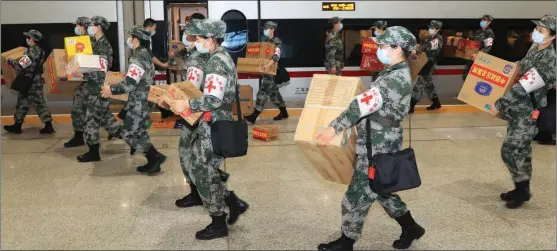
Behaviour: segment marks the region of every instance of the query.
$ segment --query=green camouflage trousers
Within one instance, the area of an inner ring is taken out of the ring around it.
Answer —
[[[85,116],[86,120],[86,124],[84,132],[84,139],[88,145],[100,144],[100,138],[99,131],[102,126],[110,135],[119,136],[122,129],[120,124],[116,120],[114,116],[110,111],[109,106],[110,101],[106,98],[101,97],[99,93],[99,95],[90,95],[86,98],[88,98],[86,115]]]
[[[71,113],[72,124],[74,131],[78,131],[83,132],[85,128],[86,122],[86,110],[87,112],[86,106],[88,94],[84,83],[82,83],[75,91],[74,95],[72,108]]]
[[[342,69],[343,63],[342,65],[341,61],[336,61],[336,65],[334,66],[336,69],[336,74],[337,76],[341,76],[342,74]],[[332,71],[332,67],[326,60],[324,63],[326,69],[328,73],[329,74],[333,74]]]
[[[148,127],[150,123],[150,109],[149,102],[145,99],[146,100],[132,102],[128,102],[127,107],[127,113],[123,123],[122,137],[125,142],[131,147],[142,153],[146,153],[152,145],[150,138],[147,132]]]
[[[417,83],[414,85],[412,93],[412,98],[419,101],[422,97],[424,90],[428,96],[429,99],[432,100],[439,97],[438,96],[435,87],[433,83],[433,73],[435,69],[435,66],[433,66],[430,71],[426,73],[423,75],[418,76]]]
[[[363,225],[369,210],[373,202],[377,200],[391,218],[396,218],[402,216],[408,211],[405,203],[400,198],[398,195],[380,196],[372,191],[369,185],[368,173],[369,163],[366,155],[357,155],[354,173],[352,180],[344,196],[342,204],[342,225],[341,230],[346,236],[352,239],[357,240],[362,233]]]
[[[285,103],[277,85],[275,82],[274,76],[270,75],[262,75],[261,87],[258,92],[256,96],[255,109],[260,112],[263,111],[265,103],[270,99],[279,109],[285,107]]]
[[[16,123],[23,123],[24,119],[27,114],[29,110],[31,105],[34,105],[40,120],[44,123],[53,121],[52,120],[51,114],[48,110],[43,90],[43,83],[42,76],[38,75],[31,87],[27,95],[22,95],[18,92],[18,97],[16,105],[16,111],[14,115],[14,119]]]
[[[532,149],[531,144],[538,130],[536,126],[536,121],[530,118],[524,118],[516,120],[508,120],[507,134],[502,145],[501,152],[501,156],[503,161],[509,170],[514,182],[520,182],[530,180],[532,175]]]
[[[189,158],[193,149],[192,150],[192,145],[195,134],[192,128],[188,125],[184,125],[181,129],[181,133],[179,142],[179,146],[178,150],[180,162],[184,176],[189,184],[191,184],[192,180],[190,177],[190,175],[192,168],[192,162]]]
[[[469,60],[467,60],[463,73],[462,78],[464,82],[467,77],[473,63],[473,61]]]

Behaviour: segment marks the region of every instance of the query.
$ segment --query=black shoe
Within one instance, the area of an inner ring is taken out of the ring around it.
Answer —
[[[52,122],[46,122],[44,128],[40,130],[40,134],[51,134],[55,132],[55,131],[52,125]]]
[[[220,216],[211,216],[212,220],[212,223],[207,226],[206,228],[202,230],[197,232],[195,236],[197,240],[210,240],[218,238],[220,238],[228,236],[228,227],[226,223],[226,213],[224,213]]]
[[[530,185],[530,181],[522,181],[524,182],[520,182],[516,183],[516,188],[513,193],[506,202],[506,207],[510,209],[514,209],[518,208],[523,205],[526,201],[529,201],[531,197],[529,183]]]
[[[414,110],[415,106],[418,102],[419,101],[412,98],[410,103],[410,107],[409,112],[410,114],[414,113]]]
[[[86,153],[77,157],[77,160],[80,162],[89,162],[100,161],[100,146],[99,144],[95,144],[93,145],[89,145],[89,151]]]
[[[12,125],[8,125],[4,126],[4,129],[8,132],[16,134],[20,134],[22,133],[21,126],[22,128],[22,123],[16,123]]]
[[[225,197],[225,202],[228,207],[229,207],[229,211],[230,215],[228,219],[228,223],[229,225],[233,225],[238,219],[240,215],[246,212],[249,207],[249,205],[244,201],[238,198],[234,193],[234,192],[230,191],[228,196]]]
[[[283,107],[279,108],[280,112],[278,116],[274,117],[273,121],[274,120],[277,121],[281,120],[286,119],[289,117],[286,107]]]
[[[245,117],[243,118],[252,124],[255,124],[255,122],[257,118],[260,114],[260,111],[256,110],[255,110],[254,111],[251,115],[247,116],[243,116]]]
[[[318,248],[319,251],[352,251],[354,246],[355,240],[349,238],[343,234],[342,234],[341,238],[338,239],[329,243],[324,243],[319,245]]]
[[[426,108],[428,110],[436,110],[441,108],[442,107],[440,102],[438,98],[435,98],[431,100],[433,101],[432,105]]]
[[[122,120],[124,120],[125,119],[127,114],[127,110],[124,108],[117,114],[118,115],[116,116]]]
[[[69,142],[64,143],[64,147],[69,148],[81,146],[86,144],[85,143],[83,137],[83,132],[79,131],[74,131],[74,137],[68,141]]]
[[[190,187],[191,193],[181,199],[175,201],[175,205],[178,207],[182,208],[186,208],[196,206],[203,205],[202,201],[195,185],[191,184],[190,183]]]
[[[149,162],[145,165],[137,167],[137,172],[145,173],[150,174],[156,173],[161,171],[161,166],[166,160],[166,156],[157,151],[154,147],[155,146],[151,146],[145,155],[148,161]]]
[[[395,219],[399,224],[402,228],[402,232],[399,239],[394,241],[392,246],[396,249],[406,249],[410,247],[413,241],[418,239],[422,237],[425,233],[425,229],[416,223],[412,217],[410,212],[408,212],[402,216]]]
[[[218,170],[218,171],[220,175],[221,179],[223,182],[227,182],[228,179],[230,175],[227,173],[219,169]]]

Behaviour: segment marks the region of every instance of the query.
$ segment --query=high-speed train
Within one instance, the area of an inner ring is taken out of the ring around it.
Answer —
[[[270,19],[279,25],[275,35],[283,41],[280,64],[286,68],[291,78],[290,82],[279,89],[291,108],[305,99],[313,74],[324,73],[324,42],[327,23],[332,16],[343,18],[344,27],[341,31],[344,43],[345,68],[342,75],[361,77],[366,84],[371,81],[370,73],[360,70],[360,30],[367,30],[376,20],[386,20],[389,26],[405,26],[418,37],[421,32],[425,31],[430,20],[435,19],[443,22],[442,34],[446,43],[449,36],[461,35],[466,36],[479,28],[481,15],[488,14],[494,17],[491,27],[496,36],[490,54],[511,61],[516,61],[523,57],[531,44],[530,35],[534,28],[533,19],[537,19],[554,11],[555,1],[327,1],[254,1],[172,1],[146,0],[142,1],[32,1],[40,6],[29,16],[10,15],[8,7],[28,7],[30,1],[1,1],[2,35],[2,52],[22,45],[25,41],[15,35],[34,27],[45,34],[43,45],[47,51],[53,48],[63,48],[62,37],[72,35],[73,27],[71,23],[79,16],[105,15],[112,24],[107,35],[114,48],[115,62],[111,70],[124,71],[126,66],[125,30],[135,22],[139,24],[145,18],[154,18],[159,26],[153,40],[153,53],[160,57],[166,57],[169,40],[180,40],[180,24],[188,16],[197,12],[214,19],[223,19],[227,24],[227,34],[223,45],[234,58],[245,56],[247,42],[257,42],[262,33],[261,26]],[[442,100],[450,100],[457,96],[463,82],[461,77],[465,61],[458,58],[446,56],[441,52],[434,76],[434,83]],[[256,93],[258,89],[258,75],[239,74],[240,84],[251,85]],[[71,104],[71,96],[59,97],[55,94],[48,94],[47,100],[64,103],[68,114]],[[14,106],[15,102],[14,94],[4,89],[2,93],[2,105]],[[72,4],[72,16],[61,16],[59,9]],[[343,3],[349,7],[342,10],[331,10],[330,3]],[[160,71],[157,80],[169,79],[164,71]]]

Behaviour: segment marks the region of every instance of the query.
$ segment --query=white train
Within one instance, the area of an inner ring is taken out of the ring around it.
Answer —
[[[2,35],[2,52],[25,43],[12,35],[8,38],[7,34],[20,34],[32,27],[41,30],[48,40],[44,44],[47,50],[61,46],[61,37],[72,34],[73,27],[69,23],[74,21],[77,16],[105,15],[113,24],[107,35],[118,55],[113,70],[125,70],[125,63],[124,30],[145,18],[155,18],[159,27],[155,36],[153,53],[163,57],[168,49],[168,42],[180,32],[177,22],[196,12],[202,13],[210,18],[226,20],[229,32],[224,43],[235,58],[244,56],[246,42],[257,41],[262,29],[257,26],[269,20],[279,23],[276,35],[283,41],[281,64],[287,68],[291,78],[290,83],[280,89],[286,101],[304,101],[313,73],[324,73],[324,34],[328,19],[336,15],[344,19],[345,67],[342,75],[362,77],[366,84],[371,80],[369,73],[360,70],[359,31],[368,29],[375,20],[386,20],[389,26],[399,25],[407,28],[417,36],[433,18],[443,22],[443,36],[446,37],[479,29],[480,16],[490,13],[495,19],[491,25],[496,36],[491,54],[512,61],[520,59],[525,53],[531,42],[529,36],[534,27],[530,20],[539,18],[555,9],[555,1],[328,1],[336,3],[353,3],[354,10],[338,11],[324,10],[322,1],[174,1],[146,0],[142,3],[133,1],[81,1],[77,2],[57,1],[1,1]],[[442,100],[450,100],[457,96],[463,81],[461,77],[464,63],[462,59],[447,57],[441,53],[434,76],[434,82]],[[256,93],[258,86],[258,75],[240,74],[241,84],[251,85]],[[18,15],[9,10],[15,8],[27,8],[30,3],[35,7],[32,15]],[[14,106],[13,93],[3,91],[2,96],[2,105]],[[61,97],[51,94],[47,99],[65,103],[69,107],[72,97]],[[72,13],[64,11],[72,8]]]

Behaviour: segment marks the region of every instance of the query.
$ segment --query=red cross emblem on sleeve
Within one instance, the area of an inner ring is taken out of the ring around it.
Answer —
[[[370,94],[368,97],[367,93],[363,93],[364,98],[360,99],[360,102],[365,103],[367,104],[365,105],[370,105],[370,102],[372,98],[373,100],[373,95]]]

